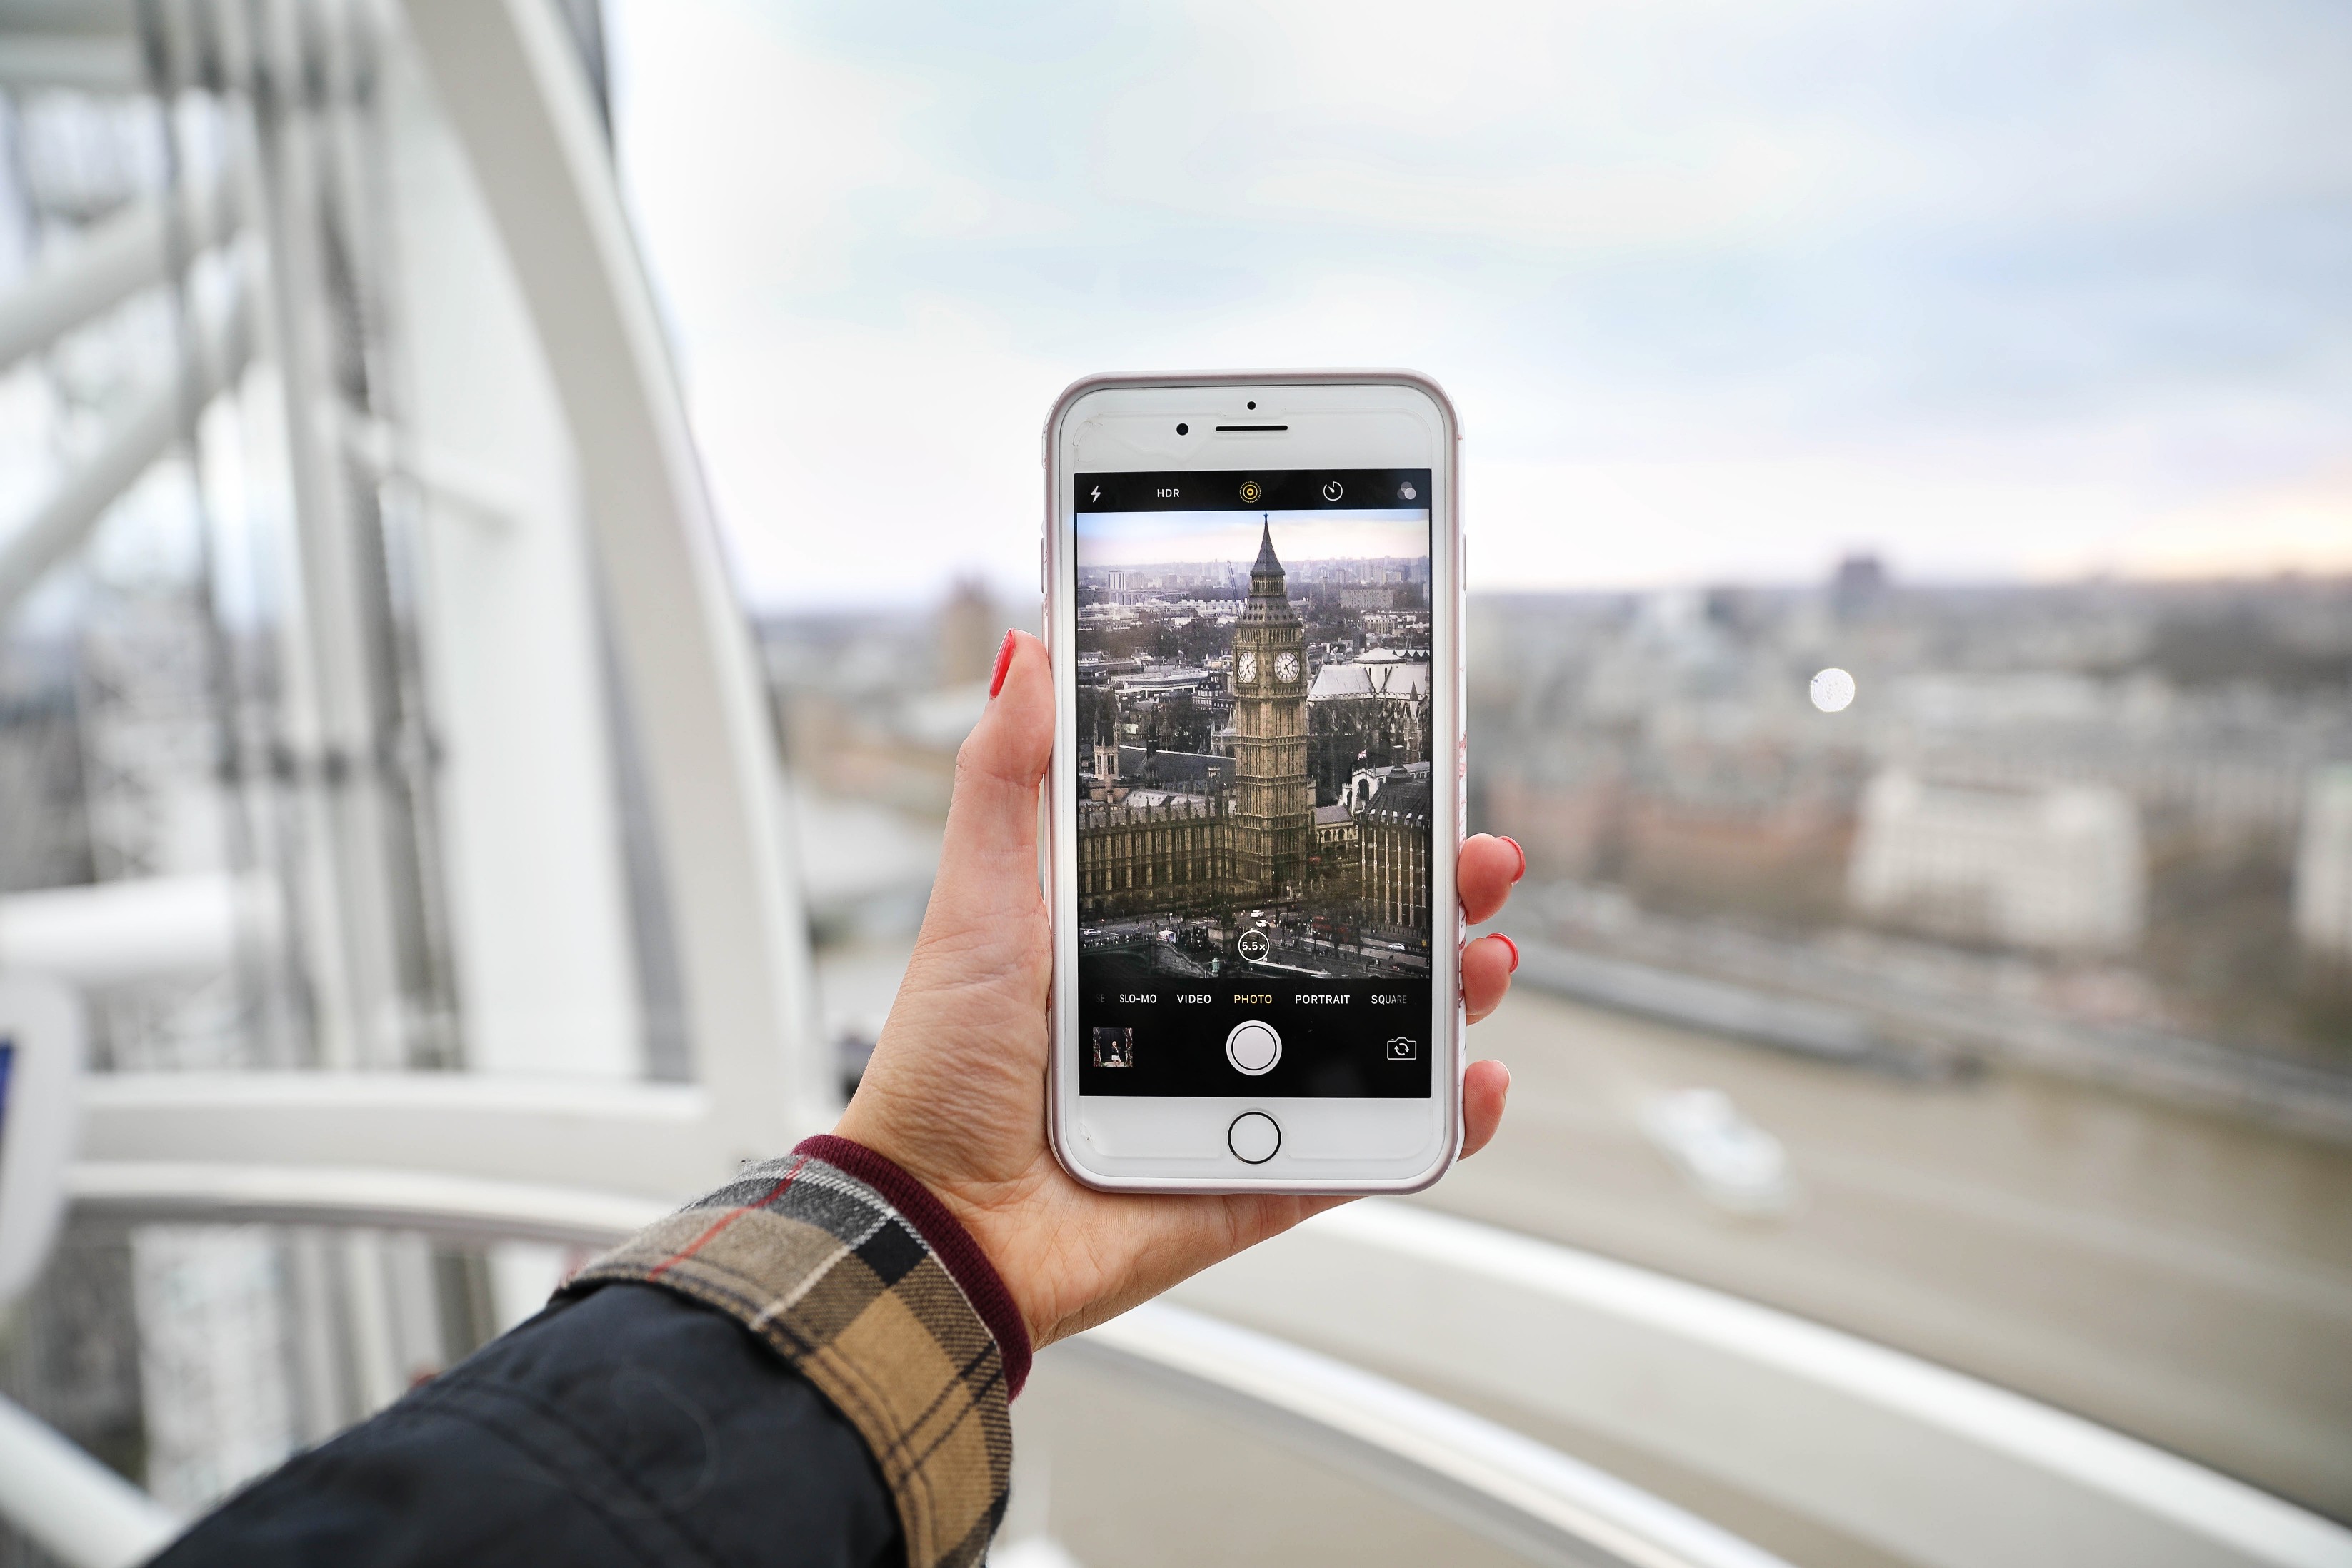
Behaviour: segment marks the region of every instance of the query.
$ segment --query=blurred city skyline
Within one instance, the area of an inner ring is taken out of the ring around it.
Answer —
[[[1093,370],[1400,362],[1436,374],[1463,407],[1474,591],[1820,580],[1848,552],[1875,551],[1900,578],[1944,581],[2341,571],[2352,567],[2352,299],[2342,287],[2352,220],[2352,15],[2289,2],[2147,10],[2093,0],[2039,5],[1807,4],[1753,17],[1703,5],[1457,8],[1436,26],[1404,7],[1191,5],[1154,10],[819,7],[733,0],[620,0],[613,6],[619,157],[747,596],[764,608],[925,601],[975,571],[1012,596],[1034,582],[1038,427],[1055,392]]]

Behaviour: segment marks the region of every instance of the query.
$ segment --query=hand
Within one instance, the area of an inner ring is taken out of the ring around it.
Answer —
[[[913,957],[864,1078],[835,1132],[890,1158],[929,1186],[971,1231],[1012,1291],[1037,1347],[1113,1316],[1203,1269],[1346,1198],[1101,1194],[1073,1181],[1051,1154],[1045,1135],[1050,923],[1038,876],[1038,791],[1051,755],[1054,700],[1045,650],[1034,637],[1009,635],[995,695],[961,750],[940,868]],[[1473,922],[1492,917],[1526,866],[1515,842],[1481,834],[1462,848],[1457,893]],[[1488,936],[1466,946],[1460,966],[1469,1019],[1480,1020],[1501,1002],[1517,956],[1507,938]],[[1499,1061],[1471,1065],[1465,1082],[1465,1156],[1494,1136],[1510,1078]]]

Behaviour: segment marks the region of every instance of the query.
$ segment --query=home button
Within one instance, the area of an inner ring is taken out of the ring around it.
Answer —
[[[1244,1163],[1258,1165],[1269,1160],[1280,1147],[1281,1134],[1279,1127],[1273,1118],[1264,1113],[1251,1112],[1237,1117],[1229,1127],[1228,1143],[1233,1153]]]

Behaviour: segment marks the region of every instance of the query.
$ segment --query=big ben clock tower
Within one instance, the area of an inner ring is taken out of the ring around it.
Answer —
[[[1234,657],[1235,783],[1231,821],[1234,871],[1239,896],[1270,901],[1296,896],[1303,888],[1312,833],[1312,807],[1307,762],[1306,679],[1303,623],[1286,598],[1284,570],[1272,546],[1269,523],[1263,524],[1262,546],[1251,570],[1250,596],[1235,626]]]

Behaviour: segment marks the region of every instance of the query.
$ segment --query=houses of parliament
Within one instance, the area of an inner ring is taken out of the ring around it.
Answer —
[[[1124,800],[1082,800],[1078,822],[1078,889],[1083,914],[1097,917],[1223,913],[1243,908],[1312,904],[1388,925],[1419,925],[1427,915],[1430,807],[1428,767],[1389,770],[1398,776],[1361,800],[1318,809],[1309,766],[1309,671],[1304,622],[1291,602],[1267,522],[1231,643],[1231,756],[1177,789],[1129,792]],[[1115,780],[1119,771],[1118,747],[1099,747],[1095,778]]]

